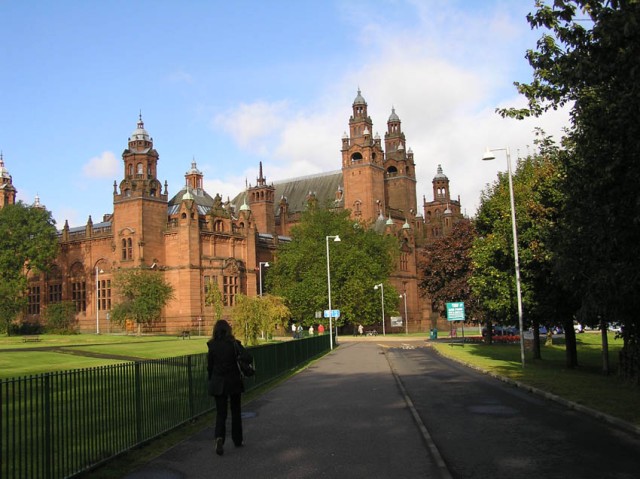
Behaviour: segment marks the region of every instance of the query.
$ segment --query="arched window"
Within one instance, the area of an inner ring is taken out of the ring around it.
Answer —
[[[129,169],[129,176],[133,176],[133,165],[131,164],[127,165],[129,166],[128,171]]]
[[[137,174],[142,175],[143,173],[143,165],[142,163],[138,163],[137,166]]]
[[[353,162],[362,161],[363,158],[361,153],[360,152],[356,152],[351,155],[351,161]]]
[[[127,259],[132,259],[133,257],[132,250],[133,252],[132,244],[132,240],[133,239],[129,238],[127,240]]]
[[[126,260],[127,258],[127,247],[126,240],[124,237],[121,242],[122,242],[122,251],[121,249],[122,256],[122,260]]]

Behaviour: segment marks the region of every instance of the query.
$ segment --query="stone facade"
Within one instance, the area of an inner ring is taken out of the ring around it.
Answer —
[[[232,308],[239,293],[255,296],[260,293],[261,263],[272,261],[279,242],[287,241],[291,226],[299,221],[301,211],[312,201],[350,210],[354,219],[375,228],[379,233],[396,235],[400,239],[401,249],[398,267],[389,280],[399,292],[406,295],[400,302],[403,317],[405,297],[410,331],[429,331],[436,317],[427,298],[421,298],[418,289],[417,250],[428,241],[448,232],[453,222],[461,218],[460,201],[450,200],[449,182],[439,165],[433,181],[434,201],[423,199],[422,214],[417,211],[414,154],[407,146],[400,119],[393,108],[387,123],[383,148],[379,134],[372,135],[373,123],[367,112],[367,104],[359,90],[348,122],[349,132],[342,137],[342,170],[268,184],[261,163],[255,187],[250,185],[233,200],[224,202],[220,196],[211,197],[203,188],[203,176],[194,161],[185,175],[185,186],[170,199],[167,182],[161,183],[158,177],[159,156],[141,118],[122,155],[123,165],[122,180],[113,184],[113,213],[94,224],[91,217],[85,226],[72,228],[66,222],[60,233],[60,253],[50,273],[30,276],[29,304],[25,319],[36,321],[46,306],[54,301],[69,300],[75,303],[80,330],[84,332],[115,332],[123,329],[109,323],[109,310],[116,299],[111,284],[115,270],[122,268],[145,268],[157,271],[174,287],[175,297],[163,311],[162,318],[146,331],[173,334],[186,330],[211,332],[213,309],[203,303],[207,288],[219,287],[227,308]],[[1,185],[0,206],[15,201],[15,188],[0,156]]]

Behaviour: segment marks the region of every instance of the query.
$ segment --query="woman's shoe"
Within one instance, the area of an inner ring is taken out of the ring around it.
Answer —
[[[221,456],[224,454],[224,450],[223,445],[224,439],[220,437],[217,437],[215,441],[215,448],[216,454]]]

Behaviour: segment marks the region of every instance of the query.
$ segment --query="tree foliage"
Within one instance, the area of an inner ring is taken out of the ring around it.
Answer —
[[[77,324],[75,316],[76,311],[75,304],[71,301],[65,301],[61,302],[49,304],[44,311],[43,315],[45,320],[47,332],[57,334],[70,334],[77,333]]]
[[[450,235],[441,237],[424,247],[418,267],[421,277],[419,285],[422,291],[426,295],[443,310],[445,302],[465,302],[465,311],[468,318],[477,317],[478,312],[476,299],[472,294],[469,282],[472,274],[472,264],[470,254],[476,234],[474,224],[470,220],[464,219],[454,224]]]
[[[173,287],[165,281],[160,272],[138,269],[119,270],[114,276],[114,287],[117,291],[117,300],[113,306],[111,313],[111,320],[118,324],[123,324],[128,320],[132,321],[138,325],[138,334],[140,334],[142,325],[148,325],[159,318],[163,307],[174,297]]]
[[[327,208],[310,207],[302,216],[301,222],[292,228],[291,241],[280,248],[267,277],[268,288],[275,294],[283,297],[297,323],[307,326],[321,322],[327,327],[328,320],[315,318],[316,311],[328,310],[328,295],[326,237],[338,235],[342,241],[336,242],[329,238],[329,250],[332,308],[342,311],[336,325],[343,325],[347,323],[368,325],[380,322],[381,314],[380,293],[374,290],[374,285],[383,282],[385,290],[385,313],[389,315],[396,311],[399,302],[397,291],[386,281],[394,267],[399,245],[396,237],[380,235],[365,225],[354,223],[349,217],[349,211],[333,211]]]
[[[590,324],[616,320],[623,324],[624,347],[621,356],[625,375],[640,378],[640,321],[637,314],[640,304],[640,258],[634,250],[640,239],[640,124],[637,117],[640,106],[640,70],[637,65],[640,57],[640,2],[628,0],[555,0],[551,6],[537,1],[537,10],[527,17],[532,27],[546,29],[535,50],[528,51],[527,57],[535,73],[531,84],[515,84],[528,101],[528,108],[501,110],[502,114],[518,118],[541,114],[549,109],[567,105],[571,107],[572,127],[568,134],[572,146],[562,159],[566,177],[561,186],[565,196],[557,253],[557,271],[566,287],[574,289],[580,302],[580,318]]]
[[[0,329],[10,333],[9,326],[26,305],[27,274],[33,269],[46,272],[56,255],[58,248],[57,232],[50,212],[44,209],[28,206],[20,201],[14,205],[7,205],[0,209]]]
[[[290,313],[282,298],[271,295],[267,295],[255,297],[250,297],[241,294],[236,297],[236,304],[232,311],[232,319],[236,337],[241,334],[246,345],[254,345],[258,343],[258,336],[265,333],[268,337],[272,336],[277,325],[285,329]]]

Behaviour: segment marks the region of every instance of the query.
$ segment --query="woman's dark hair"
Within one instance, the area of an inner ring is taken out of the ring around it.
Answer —
[[[229,324],[226,320],[219,320],[214,324],[213,335],[213,339],[233,339],[232,330],[231,326]]]

